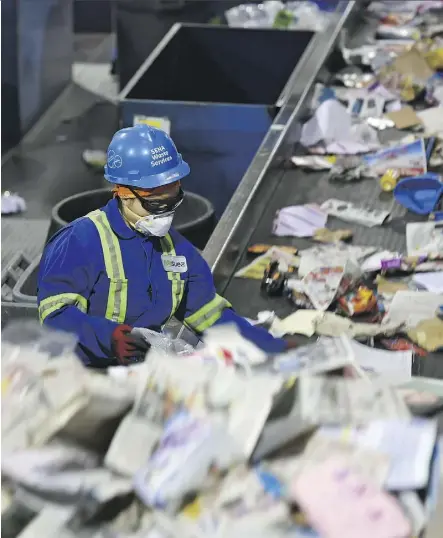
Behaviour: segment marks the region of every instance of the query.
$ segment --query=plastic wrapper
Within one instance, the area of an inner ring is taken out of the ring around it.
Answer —
[[[229,26],[233,27],[252,28],[271,28],[308,30],[315,31],[320,31],[324,30],[329,21],[329,17],[327,13],[322,13],[315,3],[307,1],[291,1],[286,3],[276,0],[267,0],[260,4],[242,4],[232,8],[225,12],[225,15]]]
[[[204,489],[211,467],[218,465],[220,451],[229,452],[229,437],[225,431],[206,418],[198,418],[186,412],[179,412],[170,419],[166,425],[158,446],[145,466],[136,473],[134,483],[136,492],[147,506],[173,510],[178,508],[186,494]]]
[[[357,290],[354,290],[339,298],[339,305],[346,315],[351,317],[373,312],[377,309],[377,299],[372,290],[371,290],[364,286],[360,286]]]
[[[150,344],[152,348],[162,351],[168,354],[187,355],[194,353],[194,349],[190,344],[179,338],[172,338],[165,333],[161,333],[144,328],[134,328],[133,331],[138,333]]]
[[[420,39],[421,35],[420,31],[418,28],[411,26],[395,26],[384,24],[380,24],[376,31],[376,36],[382,39],[416,40]]]

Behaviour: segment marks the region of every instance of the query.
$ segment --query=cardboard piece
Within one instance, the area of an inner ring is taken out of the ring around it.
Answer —
[[[393,63],[395,71],[405,76],[410,76],[421,81],[425,82],[434,75],[434,72],[431,68],[422,54],[417,49],[411,49],[398,56]]]
[[[421,120],[412,107],[408,106],[404,106],[399,110],[386,113],[385,116],[389,119],[394,122],[396,128],[400,129],[406,129],[418,126],[423,125]]]

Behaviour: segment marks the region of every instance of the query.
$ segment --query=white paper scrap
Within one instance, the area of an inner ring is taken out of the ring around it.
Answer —
[[[417,112],[417,115],[423,123],[426,136],[427,135],[435,135],[443,133],[443,107],[433,107]]]
[[[357,223],[368,227],[372,227],[382,225],[389,215],[389,211],[370,209],[359,207],[351,203],[336,199],[329,199],[321,205],[322,210],[335,217],[345,221]]]
[[[328,152],[336,154],[354,154],[367,152],[376,149],[380,147],[376,132],[371,129],[368,125],[353,125],[352,117],[347,111],[345,107],[335,99],[328,99],[319,105],[311,119],[303,125],[301,136],[301,144],[306,147],[313,146],[323,142]]]
[[[423,223],[408,223],[406,226],[406,235],[407,251],[410,256],[433,254],[443,253],[443,227],[441,223],[429,222]]]
[[[358,262],[375,251],[376,247],[367,247],[351,245],[344,243],[337,243],[333,245],[320,245],[311,247],[300,252],[299,276],[303,277],[313,270],[322,267],[344,266],[348,260]]]
[[[443,303],[443,299],[442,295],[430,292],[420,291],[413,291],[401,290],[396,292],[389,308],[387,316],[384,318],[383,323],[404,324],[411,328],[415,327],[422,321],[434,318],[439,307]]]
[[[424,288],[430,292],[443,294],[443,271],[437,271],[439,272],[421,273],[415,274],[413,278],[414,282],[419,286]],[[442,304],[443,302],[443,296],[442,298]]]
[[[321,104],[317,109],[313,117],[308,122],[303,125],[301,137],[301,144],[306,147],[314,145],[321,141],[330,142],[350,139],[349,135],[352,125],[352,117],[347,112],[346,108],[334,99],[328,99]]]
[[[391,456],[391,468],[384,487],[390,490],[405,490],[420,489],[426,486],[429,478],[431,458],[437,438],[437,425],[435,421],[429,420],[415,419],[411,421],[375,421],[366,428],[362,440],[362,446],[374,449]]]
[[[26,203],[23,198],[16,194],[10,193],[8,191],[1,195],[1,214],[11,214],[20,213],[26,211]]]
[[[283,208],[277,211],[273,226],[273,234],[277,236],[312,237],[317,230],[325,227],[327,219],[327,215],[317,204],[307,204],[305,205],[291,206]]]
[[[315,334],[316,322],[322,317],[322,313],[315,310],[298,310],[279,322],[278,329],[280,336],[284,336],[286,334],[300,334],[309,337],[313,336]]]
[[[392,379],[396,382],[402,380],[406,381],[410,380],[412,373],[412,365],[413,355],[412,351],[390,351],[372,348],[352,340],[351,345],[356,363],[363,368],[366,374],[380,376],[384,379]]]

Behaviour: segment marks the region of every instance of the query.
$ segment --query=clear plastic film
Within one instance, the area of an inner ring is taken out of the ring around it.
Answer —
[[[167,334],[154,331],[144,328],[136,328],[132,331],[141,335],[154,349],[165,352],[165,353],[175,355],[189,355],[194,353],[194,349],[190,344],[179,338],[172,338]]]
[[[245,3],[230,9],[224,13],[229,26],[233,27],[252,28],[274,28],[296,30],[302,30],[323,31],[329,22],[328,13],[322,12],[315,2],[305,1],[297,1],[283,2],[276,0],[268,0],[260,4],[253,4]]]

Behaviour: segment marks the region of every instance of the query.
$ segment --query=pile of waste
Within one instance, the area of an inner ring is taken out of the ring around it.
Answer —
[[[254,244],[247,250],[251,261],[236,273],[236,277],[260,280],[262,293],[271,297],[287,297],[292,307],[292,314],[282,320],[272,312],[260,312],[257,319],[276,336],[293,335],[338,337],[343,335],[363,341],[390,350],[408,349],[423,355],[443,349],[443,183],[441,173],[443,162],[443,39],[443,25],[435,23],[441,18],[443,2],[374,2],[369,6],[370,28],[368,44],[358,49],[341,48],[348,66],[334,76],[330,85],[317,84],[311,107],[312,116],[302,127],[300,143],[289,165],[306,170],[325,170],[327,175],[313,180],[326,186],[316,185],[316,192],[326,193],[325,197],[313,203],[283,207],[276,212],[272,227],[275,244]],[[396,250],[370,245],[370,237],[376,237],[378,245],[393,243],[392,236],[398,237]],[[346,196],[356,202],[327,196],[328,192],[340,193],[337,183],[346,189]],[[370,199],[360,194],[362,183]],[[293,245],[305,245],[310,240],[311,246],[298,249]]]
[[[219,326],[208,331],[198,350],[160,334],[144,363],[98,371],[87,369],[74,354],[75,338],[24,321],[9,325],[2,334],[2,536],[73,538],[230,538],[234,537],[293,538],[413,538],[435,523],[440,473],[438,423],[432,417],[443,405],[443,382],[411,377],[412,351],[382,353],[378,358],[380,368],[392,361],[382,375],[367,368],[365,347],[347,337],[326,338],[280,355],[268,356],[240,335],[234,326]],[[23,530],[10,534],[25,511],[29,522]]]
[[[230,27],[255,28],[271,28],[293,30],[307,30],[316,32],[325,30],[331,19],[331,12],[320,9],[328,6],[328,2],[296,1],[290,1],[284,2],[277,0],[267,0],[259,4],[247,3],[231,8],[224,13],[227,22]]]
[[[394,200],[410,211],[422,215],[431,215],[437,220],[441,217],[442,182],[438,172],[442,165],[443,129],[443,26],[440,22],[443,6],[442,2],[374,2],[369,5],[370,29],[366,44],[357,48],[347,48],[343,39],[341,48],[343,59],[347,66],[333,76],[329,85],[317,84],[311,105],[312,117],[303,127],[300,140],[307,153],[293,157],[292,162],[295,166],[315,170],[330,170],[330,181],[351,182],[372,179],[378,180],[380,192],[393,192]]]

